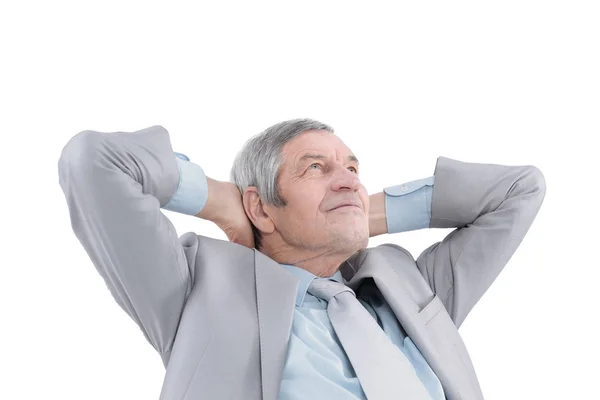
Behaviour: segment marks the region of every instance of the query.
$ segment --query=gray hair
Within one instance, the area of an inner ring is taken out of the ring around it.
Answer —
[[[250,186],[255,186],[263,203],[281,207],[287,204],[285,200],[280,193],[278,182],[280,171],[283,161],[282,149],[287,142],[305,132],[311,130],[324,130],[334,133],[333,127],[312,119],[305,118],[284,121],[276,124],[249,139],[237,155],[235,159],[231,170],[230,179],[238,188],[241,194]],[[253,232],[256,249],[260,249],[262,236],[259,230],[251,223]]]

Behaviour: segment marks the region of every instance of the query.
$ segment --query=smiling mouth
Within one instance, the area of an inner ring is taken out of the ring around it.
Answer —
[[[342,206],[335,208],[329,211],[343,210],[350,209],[359,209],[360,211],[360,207],[353,205],[345,205],[343,206]]]

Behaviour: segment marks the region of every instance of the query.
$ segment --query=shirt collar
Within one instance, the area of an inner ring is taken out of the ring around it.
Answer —
[[[299,279],[299,284],[296,299],[296,306],[302,306],[303,302],[309,286],[313,279],[331,279],[343,284],[345,284],[341,273],[339,270],[334,274],[330,277],[319,277],[304,269],[292,265],[286,264],[281,264],[285,269]]]

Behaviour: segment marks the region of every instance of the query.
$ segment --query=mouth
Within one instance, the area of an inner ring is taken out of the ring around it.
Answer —
[[[359,210],[361,209],[360,207],[356,205],[346,204],[347,205],[342,205],[332,209],[329,211],[344,210],[351,210],[355,209]]]

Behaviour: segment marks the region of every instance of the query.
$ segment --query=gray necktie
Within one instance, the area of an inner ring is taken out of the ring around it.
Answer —
[[[414,369],[401,351],[394,345],[365,308],[356,298],[354,291],[342,283],[327,279],[314,279],[308,288],[308,292],[319,298],[328,301],[327,311],[333,327],[354,369],[364,391],[369,400],[399,399],[404,400],[430,400],[429,394],[416,374]]]

